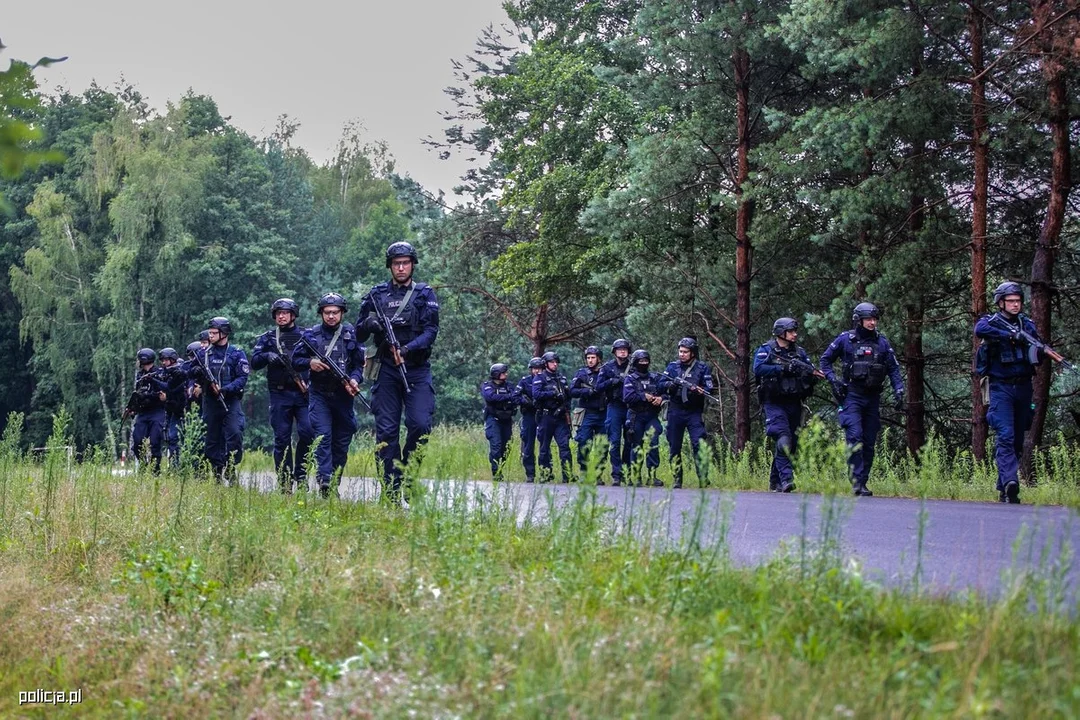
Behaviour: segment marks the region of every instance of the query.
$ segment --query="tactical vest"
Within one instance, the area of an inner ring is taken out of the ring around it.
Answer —
[[[277,328],[271,329],[266,335],[265,347],[281,356],[283,364],[291,362],[293,348],[299,340],[303,330],[294,324],[292,328],[278,331]],[[267,368],[267,382],[270,389],[279,390],[298,390],[288,371],[282,365],[270,364]],[[277,336],[280,336],[280,346],[277,341]]]
[[[320,325],[312,330],[313,344],[332,362],[346,373],[351,373],[348,365],[350,349],[356,345],[354,330],[351,325],[341,322],[341,332],[334,346],[329,348],[337,328],[327,336],[326,328]],[[341,387],[341,382],[330,370],[311,374],[312,382],[320,387],[336,390]]]
[[[607,389],[608,401],[619,406],[625,406],[622,395],[623,389],[623,382],[630,370],[630,364],[628,358],[625,367],[620,369],[616,361],[611,361],[610,366],[606,365],[603,367],[610,367],[610,371],[606,371],[602,368],[601,373],[607,379],[611,377],[617,377],[618,381],[614,383]]]
[[[812,376],[799,376],[782,374],[772,374],[759,378],[759,398],[762,402],[771,401],[794,401],[804,399],[812,395],[813,389]],[[797,346],[793,346],[790,350],[781,349],[775,339],[767,344],[769,348],[769,357],[765,360],[766,364],[779,365],[779,357],[790,357],[801,360],[798,354]]]
[[[845,381],[861,389],[871,392],[879,392],[883,389],[887,374],[885,359],[885,354],[881,349],[880,337],[872,341],[858,339],[856,331],[850,331],[848,335],[853,351],[852,362],[844,367]]]
[[[381,292],[374,294],[372,300],[379,303],[383,312],[390,321],[397,339],[401,345],[405,345],[420,335],[423,330],[421,323],[419,303],[425,302],[423,292],[429,285],[414,281],[411,294],[407,289],[400,297],[396,296],[392,283],[383,288]],[[425,362],[430,356],[429,349],[411,351],[406,358],[407,365],[412,366]],[[380,357],[384,362],[390,359],[387,351],[380,347]]]
[[[493,382],[489,380],[484,382],[482,387],[489,392],[493,391],[496,397],[494,401],[490,400],[486,400],[485,414],[494,417],[499,420],[508,420],[512,419],[514,412],[514,407],[512,390],[505,382],[501,385],[497,385]]]
[[[232,363],[228,362],[230,348],[228,345],[224,347],[216,346],[210,346],[206,352],[206,363],[213,377],[214,381],[222,388],[232,382],[235,378]]]
[[[552,375],[545,371],[539,375],[542,385],[546,391],[556,391],[556,397],[548,397],[541,399],[534,398],[534,403],[538,409],[546,411],[555,411],[569,408],[569,398],[568,387],[564,377],[557,375]]]
[[[635,372],[631,372],[628,376],[638,392],[643,398],[645,394],[658,395],[660,394],[658,386],[657,376],[651,372],[644,375]],[[637,414],[646,413],[659,413],[660,408],[644,401],[639,401],[630,406],[633,411]]]
[[[144,371],[140,369],[136,371],[135,387],[134,390],[136,398],[135,403],[135,410],[140,413],[154,411],[164,406],[158,396],[158,389],[151,383],[150,376],[160,377],[161,373],[157,370]]]

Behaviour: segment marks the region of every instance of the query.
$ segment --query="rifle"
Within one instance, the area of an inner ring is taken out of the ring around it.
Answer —
[[[294,368],[291,361],[291,353],[286,353],[279,343],[277,343],[278,355],[290,378],[303,395],[307,395],[308,391],[308,385]]]
[[[397,339],[391,320],[387,316],[374,296],[369,293],[368,297],[371,301],[376,317],[383,326],[384,340],[389,345],[391,357],[400,374],[404,387],[406,393],[410,393],[411,389],[408,382],[406,370],[404,366],[404,361],[400,354],[400,344]]]
[[[350,397],[359,398],[363,405],[372,413],[372,409],[370,404],[352,383],[352,379],[344,370],[310,342],[305,336],[301,335],[300,341],[311,352],[314,357],[329,368],[334,377],[340,381]]]
[[[139,377],[136,382],[135,388],[130,395],[121,417],[121,424],[127,419],[136,415],[140,412],[141,400],[143,398],[157,395],[159,391],[152,388],[147,381],[153,377],[164,381],[168,380],[167,368],[159,367]]]
[[[228,412],[228,405],[221,393],[221,388],[215,380],[206,362],[205,355],[207,349],[202,357],[198,352],[191,353],[199,372],[202,376],[204,380],[210,387],[212,395],[217,398],[225,412]]]
[[[802,370],[804,374],[808,373],[819,379],[826,379],[825,375],[821,370],[797,357],[784,357],[777,354],[773,354],[779,364],[786,369],[794,368]]]
[[[721,402],[719,398],[707,392],[699,386],[689,382],[680,376],[667,376],[670,381],[677,385],[684,386],[689,390],[700,394],[716,403],[720,403]]]
[[[1080,370],[1051,347],[1026,331],[1023,326],[1024,315],[1018,316],[1019,328],[1010,326],[997,312],[990,316],[989,323],[994,324],[996,319],[1002,321],[996,324],[1000,329],[1005,330],[1014,335],[1036,349],[1067,370],[1073,372],[1080,372]]]

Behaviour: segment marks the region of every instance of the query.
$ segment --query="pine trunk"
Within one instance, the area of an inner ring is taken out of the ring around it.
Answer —
[[[735,193],[737,203],[736,226],[736,264],[735,268],[736,296],[736,426],[735,450],[742,451],[750,440],[750,397],[751,393],[750,372],[750,332],[751,328],[750,307],[752,249],[749,231],[753,213],[753,202],[744,196],[744,185],[749,177],[750,125],[749,110],[749,80],[750,64],[748,52],[742,48],[734,52],[733,59],[737,105],[737,159]]]
[[[972,287],[971,305],[972,325],[987,312],[986,289],[987,221],[989,165],[989,125],[987,117],[985,67],[983,52],[984,38],[984,20],[980,3],[974,0],[970,5],[969,22],[973,78],[972,89],[972,117],[973,123],[972,144],[974,160],[974,177],[972,199],[972,222],[971,265]],[[972,423],[971,446],[973,457],[985,461],[988,426],[978,375],[974,371],[974,360],[980,341],[973,336],[971,376],[972,400]]]

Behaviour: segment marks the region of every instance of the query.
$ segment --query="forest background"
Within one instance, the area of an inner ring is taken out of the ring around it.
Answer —
[[[228,315],[245,350],[270,324],[268,305],[279,296],[296,298],[310,324],[319,294],[343,291],[354,309],[370,286],[385,279],[384,248],[402,238],[418,245],[418,278],[438,288],[443,325],[433,358],[439,423],[477,422],[482,405],[476,388],[492,362],[510,362],[516,378],[531,355],[557,348],[572,371],[583,347],[624,336],[666,362],[679,336],[696,335],[721,381],[721,404],[709,412],[717,443],[738,452],[762,432],[749,363],[778,315],[799,319],[803,343],[815,358],[849,322],[852,305],[868,299],[883,309],[882,329],[895,345],[908,387],[907,411],[889,416],[893,441],[916,453],[934,433],[954,449],[985,456],[986,419],[972,371],[974,317],[987,311],[987,289],[1008,278],[1030,284],[1027,309],[1043,336],[1069,357],[1079,342],[1078,205],[1072,188],[1080,129],[1076,89],[1080,76],[1080,0],[1033,0],[1029,3],[840,1],[520,0],[505,4],[510,23],[483,32],[473,55],[456,62],[443,137],[428,139],[433,151],[474,159],[452,202],[426,191],[397,167],[387,146],[348,125],[332,160],[320,165],[292,142],[298,124],[284,115],[269,137],[253,137],[233,127],[211,98],[193,91],[159,112],[131,85],[41,95],[28,64],[15,62],[0,78],[0,137],[3,153],[0,301],[6,322],[0,325],[0,417],[25,412],[28,443],[42,445],[60,404],[71,410],[76,443],[117,443],[138,347],[185,347],[213,315]],[[1080,429],[1080,384],[1042,366],[1036,379],[1036,418],[1027,449],[1072,440]],[[265,383],[256,375],[245,397],[248,446],[270,445]],[[810,407],[823,415],[836,412],[821,391]]]

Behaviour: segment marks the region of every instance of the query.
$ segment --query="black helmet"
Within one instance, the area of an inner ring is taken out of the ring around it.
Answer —
[[[209,334],[208,330],[204,330],[199,333],[198,337],[199,341],[204,342],[209,342]]]
[[[529,369],[542,369],[544,366],[544,360],[540,357],[534,357],[530,359],[528,365]]]
[[[166,347],[159,352],[159,356],[161,360],[168,360],[179,361],[179,357],[177,352],[174,348]]]
[[[778,337],[782,336],[786,332],[798,330],[798,323],[795,319],[787,317],[780,317],[774,323],[772,329],[773,336]]]
[[[640,364],[648,365],[651,362],[649,352],[644,349],[638,349],[631,354],[630,361],[631,365],[636,366]]]
[[[418,265],[418,257],[416,251],[410,243],[406,242],[395,242],[388,247],[386,251],[386,267],[389,268],[394,257],[408,256],[412,261],[414,265]]]
[[[878,319],[880,316],[878,308],[874,304],[867,302],[861,302],[854,308],[852,318],[852,323],[857,323],[864,319],[869,318]]]
[[[686,347],[697,357],[699,347],[696,338],[689,336],[681,338],[678,342],[678,347]]]
[[[208,326],[208,329],[216,329],[222,334],[228,336],[232,334],[231,322],[225,317],[218,316],[211,319]]]
[[[1022,286],[1019,283],[1008,281],[999,285],[994,291],[994,301],[995,305],[1001,303],[1008,295],[1019,295],[1022,300],[1024,295]]]
[[[542,362],[546,364],[550,362],[560,362],[558,355],[552,351],[548,351],[543,354],[541,358]]]
[[[631,350],[631,345],[629,341],[625,339],[620,338],[615,340],[612,344],[612,350],[613,354],[616,349],[623,348],[627,350]]]
[[[603,355],[601,350],[597,346],[591,345],[585,349],[584,354],[586,356],[591,355],[595,355],[598,359],[602,359]]]
[[[318,311],[321,312],[325,307],[332,306],[336,306],[340,308],[343,315],[347,310],[347,302],[341,294],[334,292],[329,292],[320,297],[318,304]]]
[[[153,363],[156,359],[156,355],[155,351],[149,348],[143,348],[137,351],[137,360],[140,365]]]
[[[274,318],[279,310],[290,312],[294,317],[294,319],[299,316],[299,306],[295,301],[290,298],[280,298],[273,303],[271,307],[271,318]]]
[[[489,370],[489,375],[492,380],[496,380],[499,376],[508,372],[508,365],[504,363],[494,363]]]
[[[193,357],[203,349],[201,343],[196,341],[189,344],[186,349],[187,354],[189,357]]]

